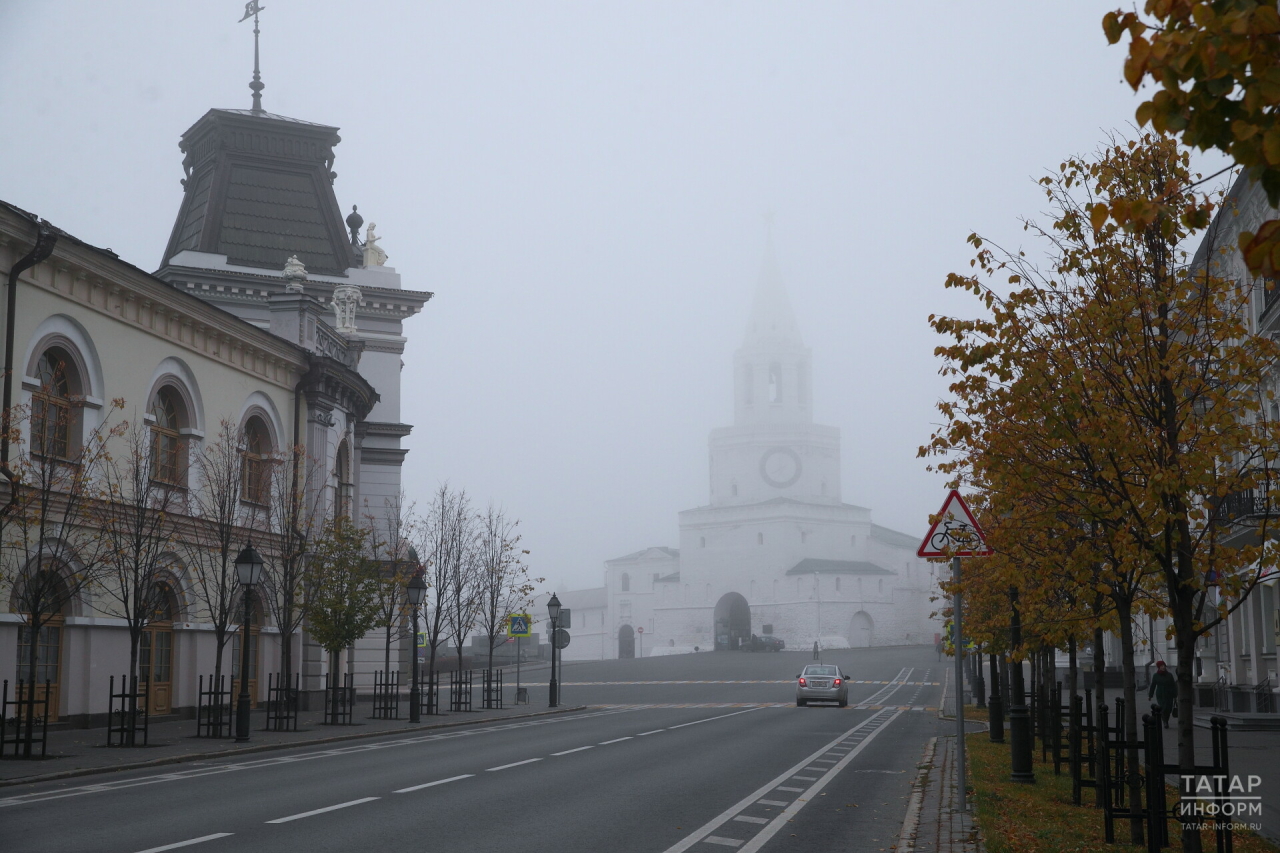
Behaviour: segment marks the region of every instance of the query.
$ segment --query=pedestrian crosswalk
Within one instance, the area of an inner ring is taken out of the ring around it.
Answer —
[[[561,686],[623,686],[646,685],[701,685],[764,684],[795,684],[795,678],[785,680],[659,680],[637,681],[601,681],[561,682]],[[940,686],[940,682],[883,680],[858,680],[848,679],[847,684],[918,686]]]
[[[704,708],[772,708],[791,707],[795,703],[785,702],[741,702],[737,703],[717,702],[692,702],[688,703],[621,703],[591,704],[589,708],[601,710],[687,709]],[[938,712],[938,706],[914,705],[886,705],[862,703],[856,705],[850,704],[846,710],[893,710]]]

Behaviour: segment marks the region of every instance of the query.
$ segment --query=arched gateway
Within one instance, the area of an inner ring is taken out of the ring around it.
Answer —
[[[635,657],[635,635],[633,627],[628,624],[624,624],[619,628],[618,637],[618,659],[631,659]]]
[[[716,650],[738,650],[749,640],[751,633],[751,621],[750,608],[746,599],[740,593],[730,592],[722,596],[717,603],[714,612],[714,634]]]

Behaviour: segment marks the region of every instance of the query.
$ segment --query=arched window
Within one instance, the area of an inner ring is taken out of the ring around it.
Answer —
[[[155,482],[172,486],[185,486],[185,462],[180,431],[185,412],[180,398],[173,387],[165,386],[157,392],[150,407],[152,440],[151,479]]]
[[[775,404],[782,402],[782,368],[780,362],[774,362],[770,364],[769,373],[769,402]]]
[[[630,577],[628,573],[622,573],[620,580],[620,588],[622,592],[630,592]]]
[[[60,349],[48,349],[37,360],[36,373],[40,388],[32,394],[31,450],[36,456],[67,459],[72,451],[72,429],[74,418],[69,360]]]
[[[242,500],[253,504],[264,505],[268,502],[270,480],[269,480],[271,444],[269,434],[264,423],[257,417],[251,417],[244,427],[242,478]]]
[[[353,486],[348,442],[344,441],[339,446],[337,454],[336,473],[336,486],[335,517],[350,517],[353,496]]]

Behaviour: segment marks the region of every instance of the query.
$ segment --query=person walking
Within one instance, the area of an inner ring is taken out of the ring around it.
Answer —
[[[942,661],[943,646],[943,642],[941,636],[938,636],[935,641],[935,649],[938,661]]]
[[[1176,712],[1176,701],[1177,687],[1175,677],[1167,670],[1165,662],[1161,660],[1156,662],[1156,673],[1152,676],[1148,692],[1149,699],[1153,697],[1159,709],[1164,728],[1168,729],[1170,716]]]
[[[813,647],[813,660],[818,662],[819,658],[819,645],[818,641],[815,641]]]

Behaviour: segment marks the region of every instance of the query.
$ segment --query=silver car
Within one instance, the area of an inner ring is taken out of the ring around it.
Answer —
[[[809,701],[835,702],[841,707],[848,707],[848,680],[837,666],[829,664],[812,664],[805,667],[803,671],[797,676],[796,703],[798,707],[806,706]]]

